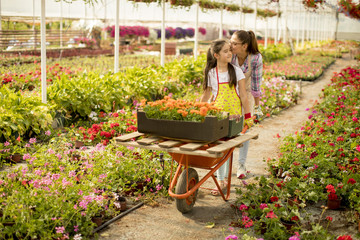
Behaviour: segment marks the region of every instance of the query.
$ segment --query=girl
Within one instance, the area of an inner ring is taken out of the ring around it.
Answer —
[[[259,105],[261,92],[260,88],[262,77],[262,71],[263,67],[262,56],[259,51],[257,42],[255,34],[251,31],[240,30],[235,32],[232,36],[230,41],[231,45],[231,49],[233,56],[231,63],[238,67],[240,67],[245,75],[245,82],[247,94],[249,102],[250,110],[259,117],[263,114],[262,113]],[[247,173],[245,166],[249,145],[249,140],[248,142],[243,143],[243,147],[240,148],[239,153],[237,176],[239,178],[245,178]]]
[[[215,101],[215,105],[230,113],[230,118],[234,118],[239,119],[242,115],[242,110],[241,105],[243,106],[245,114],[245,122],[249,127],[253,124],[245,88],[245,77],[241,69],[231,64],[232,54],[230,50],[230,44],[225,40],[216,40],[212,42],[207,54],[207,61],[205,69],[205,77],[203,83],[203,88],[204,92],[201,98],[201,102]],[[228,161],[217,170],[217,176],[220,186],[223,188],[227,186],[225,179],[229,166],[229,161]],[[212,190],[212,195],[218,195],[219,193],[217,189]]]

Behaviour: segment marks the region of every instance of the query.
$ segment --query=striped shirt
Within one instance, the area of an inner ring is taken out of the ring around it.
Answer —
[[[251,71],[252,69],[251,76],[251,92],[254,97],[260,97],[261,95],[261,87],[260,87],[262,79],[263,66],[262,55],[258,53],[254,55],[251,55]],[[231,63],[236,66],[240,67],[244,74],[249,70],[248,58],[250,55],[250,53],[247,57],[244,62],[242,66],[239,66],[238,58],[237,58],[236,54],[234,54]]]

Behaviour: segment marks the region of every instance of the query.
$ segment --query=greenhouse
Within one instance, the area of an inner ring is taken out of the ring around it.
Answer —
[[[355,0],[60,0],[0,0],[0,75],[0,239],[155,239],[334,240],[360,240],[360,2]]]

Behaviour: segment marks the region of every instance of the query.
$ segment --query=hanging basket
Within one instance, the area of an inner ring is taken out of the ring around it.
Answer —
[[[170,4],[173,6],[177,6],[188,7],[192,6],[195,3],[194,0],[170,0]]]
[[[246,7],[243,7],[241,11],[244,13],[253,13],[254,11],[254,9]]]

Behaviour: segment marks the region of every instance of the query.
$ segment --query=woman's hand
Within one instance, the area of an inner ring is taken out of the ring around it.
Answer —
[[[229,118],[231,120],[235,119],[237,123],[238,122],[239,122],[242,116],[237,114],[238,115],[230,115]]]
[[[254,124],[254,122],[253,118],[247,118],[249,119],[245,119],[245,123],[243,123],[247,126],[249,127],[247,128],[251,128]]]

